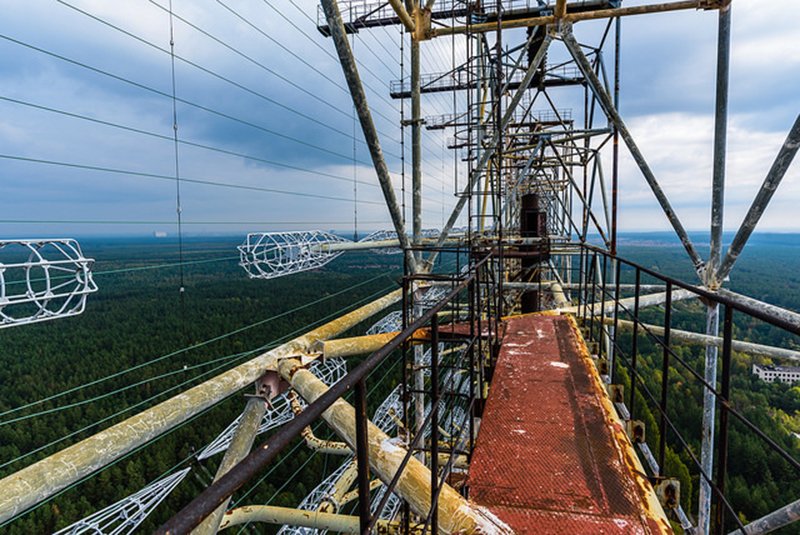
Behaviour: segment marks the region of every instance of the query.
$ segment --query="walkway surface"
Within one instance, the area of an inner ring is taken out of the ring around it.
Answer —
[[[470,500],[486,507],[518,533],[596,534],[601,533],[672,533],[627,439],[621,424],[612,413],[613,409],[573,319],[567,316],[526,315],[508,319],[489,395],[478,436],[469,476]]]

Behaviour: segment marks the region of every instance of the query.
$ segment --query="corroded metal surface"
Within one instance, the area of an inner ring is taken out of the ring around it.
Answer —
[[[0,523],[11,518],[69,485],[98,470],[114,460],[155,438],[257,380],[267,369],[274,369],[277,361],[305,352],[316,341],[336,336],[400,300],[400,289],[376,300],[196,386],[153,407],[58,452],[0,480]]]
[[[672,533],[646,479],[636,474],[643,472],[609,400],[571,316],[527,315],[508,319],[506,329],[477,443],[469,477],[470,498],[489,509],[517,533]]]

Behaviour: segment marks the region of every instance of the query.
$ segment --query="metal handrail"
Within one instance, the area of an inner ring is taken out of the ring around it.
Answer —
[[[414,321],[387,344],[370,355],[338,382],[333,385],[303,411],[293,419],[287,423],[223,476],[209,486],[155,532],[162,535],[178,533],[187,533],[199,524],[230,496],[273,460],[309,425],[317,419],[336,401],[352,390],[374,369],[406,340],[412,337],[414,333],[425,325],[443,308],[471,283],[477,279],[477,274],[492,255],[487,255],[473,266],[465,278],[461,281],[437,303]]]

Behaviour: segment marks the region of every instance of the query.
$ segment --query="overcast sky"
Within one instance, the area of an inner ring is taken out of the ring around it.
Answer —
[[[173,142],[168,0],[5,0],[0,25],[0,236],[5,238],[165,232],[174,233],[176,216],[175,152]],[[309,228],[353,230],[355,177],[360,231],[389,227],[388,217],[331,43],[316,31],[317,7],[311,0],[173,0],[177,109],[182,212],[187,234]],[[687,228],[708,229],[714,97],[716,12],[690,12],[628,18],[623,24],[621,112]],[[800,3],[795,0],[734,0],[726,228],[735,230],[800,109]],[[361,31],[353,43],[397,192],[401,199],[400,101],[388,98],[389,81],[401,78],[398,27]],[[453,202],[454,174],[463,186],[463,168],[455,171],[453,153],[442,146],[452,132],[425,131],[425,227],[440,227]],[[623,150],[620,222],[622,231],[669,229],[641,175]],[[800,197],[800,165],[795,162],[761,223],[761,230],[800,230],[795,214]],[[423,72],[446,71],[463,53],[461,42],[446,39],[423,43]],[[424,97],[425,116],[451,112],[452,96],[441,94]],[[581,23],[574,28],[577,37],[590,43],[599,30],[598,23]],[[559,102],[580,102],[574,95],[553,93]],[[558,42],[551,53],[551,61],[565,55]],[[508,44],[523,37],[522,31],[506,36]],[[410,142],[406,148],[410,175]]]

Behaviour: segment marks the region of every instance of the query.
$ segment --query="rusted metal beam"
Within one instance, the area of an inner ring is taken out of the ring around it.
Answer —
[[[369,354],[374,352],[381,348],[399,334],[398,332],[390,332],[368,335],[320,341],[312,346],[310,351],[312,355],[318,352],[323,358],[346,357]],[[419,329],[410,340],[413,343],[421,343],[430,340],[430,333],[429,329]]]
[[[707,0],[684,0],[686,1],[673,2],[588,11],[584,12],[566,13],[562,16],[552,15],[513,20],[501,21],[500,24],[503,29],[549,25],[560,21],[571,23],[583,21],[637,15],[692,9],[715,9],[719,3]],[[499,23],[492,22],[465,26],[435,28],[430,31],[432,37],[436,37],[455,34],[468,33],[482,33],[497,30]]]
[[[375,126],[360,77],[355,59],[347,37],[343,21],[336,0],[321,0],[322,5],[328,25],[353,102],[385,200],[388,209],[398,238],[406,256],[407,262],[414,274],[417,270],[415,259],[411,251],[409,241],[406,234],[403,216],[398,205],[394,189]]]
[[[614,105],[611,98],[572,33],[570,25],[562,25],[561,33],[563,41],[589,85],[604,112],[616,128],[637,164],[667,218],[681,241],[691,260],[696,270],[701,278],[704,263],[683,226],[634,139]]]
[[[763,517],[748,524],[744,528],[745,535],[759,535],[771,532],[800,520],[800,500],[797,500]],[[741,535],[743,531],[739,529],[731,532],[729,535]]]
[[[563,19],[566,14],[567,8],[567,4],[566,0],[557,0],[556,5],[554,11],[554,15],[556,19]]]
[[[337,455],[350,455],[352,452],[348,445],[342,442],[324,440],[315,436],[311,427],[307,426],[302,430],[301,435],[309,448],[313,450],[321,453]],[[296,416],[301,413],[303,408],[299,402],[295,393],[291,391],[290,396],[290,404],[293,412]]]
[[[764,212],[797,153],[800,148],[800,114],[795,121],[786,139],[774,161],[763,183],[751,205],[721,264],[717,277],[720,281],[727,277]]]
[[[230,444],[217,470],[214,478],[215,482],[246,456],[250,452],[259,426],[266,412],[267,404],[265,398],[253,396],[249,399],[244,412],[235,431]],[[227,499],[193,531],[192,535],[214,535],[218,530],[229,501]]]
[[[334,320],[161,403],[58,452],[0,480],[0,523],[12,518],[70,485],[99,470],[122,456],[151,441],[167,431],[199,414],[234,393],[252,384],[279,359],[306,352],[309,346],[317,341],[338,335],[399,301],[402,291],[396,290],[356,310]]]
[[[277,525],[288,525],[355,534],[360,533],[358,516],[346,515],[314,511],[301,510],[283,507],[266,505],[252,505],[237,508],[227,512],[219,529],[223,530],[238,525],[254,522],[267,523]],[[378,520],[376,524],[378,533],[405,533],[405,527],[396,521]],[[412,535],[422,535],[423,525],[410,524],[408,533]]]
[[[737,340],[732,340],[732,349],[739,352],[772,358],[792,360],[800,363],[800,351],[750,342]],[[711,336],[706,334],[682,330],[670,329],[671,336],[674,341],[693,345],[712,346],[722,348],[723,338],[718,336]],[[664,330],[661,326],[645,324],[640,322],[638,327],[643,328],[658,336],[663,334]],[[633,328],[633,321],[617,319],[619,328],[629,330]],[[614,325],[614,318],[606,317],[602,321],[607,325]]]

